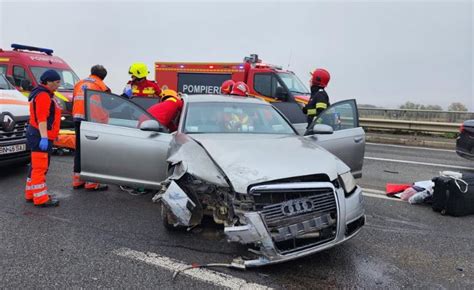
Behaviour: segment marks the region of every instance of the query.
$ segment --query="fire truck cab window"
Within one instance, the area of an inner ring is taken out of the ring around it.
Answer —
[[[0,74],[6,75],[7,67],[6,65],[0,65]]]
[[[255,74],[254,79],[254,87],[255,91],[264,96],[274,98],[276,97],[277,88],[279,87],[283,87],[275,75],[266,73],[267,74]]]
[[[31,83],[31,81],[26,72],[24,68],[20,66],[14,66],[13,69],[13,78],[16,86],[20,87],[21,85],[22,80],[29,80]]]

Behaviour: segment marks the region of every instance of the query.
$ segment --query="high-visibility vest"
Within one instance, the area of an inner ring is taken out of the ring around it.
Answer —
[[[107,91],[108,89],[102,80],[98,77],[94,75],[90,75],[89,77],[79,81],[74,87],[73,96],[73,108],[72,112],[74,121],[80,121],[85,119],[84,94],[85,89],[88,89],[100,91]]]
[[[29,96],[30,108],[30,119],[29,123],[30,125],[30,129],[35,132],[37,136],[40,136],[39,127],[39,123],[37,117],[37,113],[36,98],[40,93],[44,93],[48,94],[51,101],[50,106],[48,109],[49,113],[46,121],[48,138],[51,139],[55,139],[58,134],[60,126],[61,109],[54,98],[54,94],[42,85],[40,85],[31,91]]]

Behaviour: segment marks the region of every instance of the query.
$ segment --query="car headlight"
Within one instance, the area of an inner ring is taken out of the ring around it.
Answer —
[[[350,171],[343,174],[339,175],[342,185],[346,194],[346,196],[354,191],[354,190],[356,186],[356,182],[353,176]]]

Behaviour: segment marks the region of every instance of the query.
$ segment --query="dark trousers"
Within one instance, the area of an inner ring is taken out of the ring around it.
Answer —
[[[80,121],[76,121],[74,122],[75,136],[75,144],[74,163],[74,168],[73,172],[76,173],[80,173],[81,171],[81,166],[80,147],[80,126],[81,122]]]

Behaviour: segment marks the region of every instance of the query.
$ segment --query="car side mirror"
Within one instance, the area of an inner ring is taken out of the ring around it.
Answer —
[[[304,135],[306,135],[305,136],[318,134],[322,135],[326,135],[333,134],[334,131],[332,127],[328,125],[324,124],[317,124],[312,127],[313,128],[308,128]]]
[[[21,81],[20,85],[23,90],[30,91],[34,88],[33,87],[30,80],[26,79],[25,79],[21,80]]]
[[[282,87],[277,87],[275,93],[275,98],[283,102],[286,102],[288,99],[288,92]]]
[[[165,129],[155,120],[146,120],[140,124],[139,129],[143,131],[164,132],[165,132]]]

